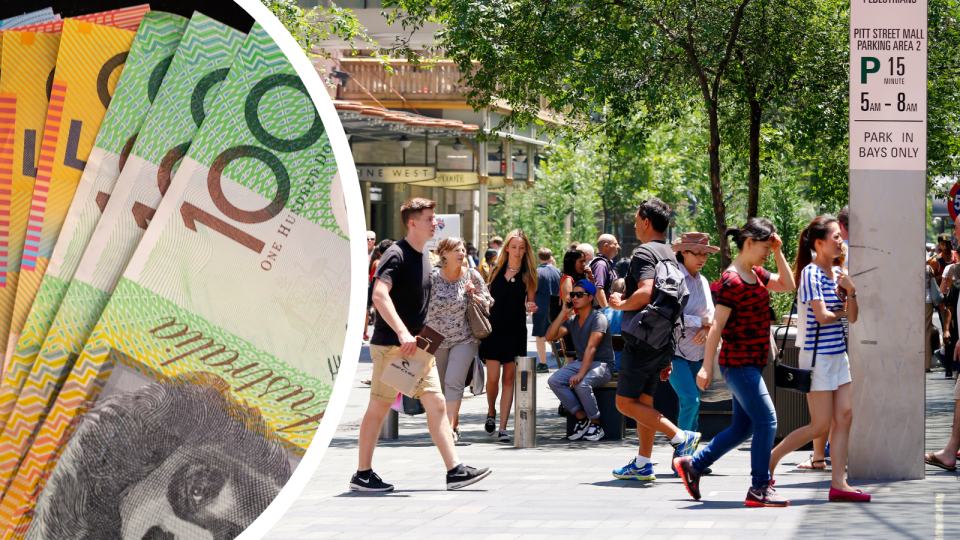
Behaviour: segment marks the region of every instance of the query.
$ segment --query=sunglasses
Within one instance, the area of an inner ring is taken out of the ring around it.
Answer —
[[[585,291],[575,291],[570,293],[570,297],[573,298],[583,298],[589,296]]]

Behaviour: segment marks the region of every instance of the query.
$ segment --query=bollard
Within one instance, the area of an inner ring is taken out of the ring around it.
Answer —
[[[515,423],[514,444],[515,448],[529,448],[536,447],[536,371],[537,357],[516,357],[516,373],[514,393],[515,409],[514,413]]]
[[[379,435],[379,439],[390,440],[395,440],[399,438],[399,412],[391,408],[386,419],[383,423]]]

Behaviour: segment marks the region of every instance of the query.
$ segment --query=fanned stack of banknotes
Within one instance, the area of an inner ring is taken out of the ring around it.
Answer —
[[[345,203],[327,131],[302,81],[276,43],[258,23],[246,35],[198,12],[189,19],[141,6],[62,19],[47,10],[0,22],[0,336],[8,336],[0,392],[0,538],[235,538],[278,494],[312,439],[332,390],[345,337],[350,267]]]

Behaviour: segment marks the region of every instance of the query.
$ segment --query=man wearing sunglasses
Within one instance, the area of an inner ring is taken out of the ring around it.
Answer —
[[[578,422],[569,439],[596,441],[605,437],[600,424],[600,414],[593,388],[603,385],[612,379],[614,363],[614,354],[609,323],[606,317],[591,306],[598,289],[589,280],[579,280],[574,286],[568,302],[546,332],[546,340],[555,341],[569,334],[572,338],[577,355],[576,359],[553,374],[548,381],[550,387],[570,413],[575,415]],[[574,310],[578,310],[578,316],[566,319]]]

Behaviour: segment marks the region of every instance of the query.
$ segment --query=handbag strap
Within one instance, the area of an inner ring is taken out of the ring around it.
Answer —
[[[784,329],[784,334],[782,339],[780,348],[777,355],[774,360],[775,367],[782,358],[787,338],[789,331],[789,321],[792,320],[792,317],[797,310],[797,293],[795,293],[789,316],[788,317],[788,325]]]
[[[815,341],[813,353],[813,357],[811,367],[811,369],[815,368],[816,362],[817,351],[819,338],[820,329],[821,325],[817,320],[817,328],[815,336]]]

